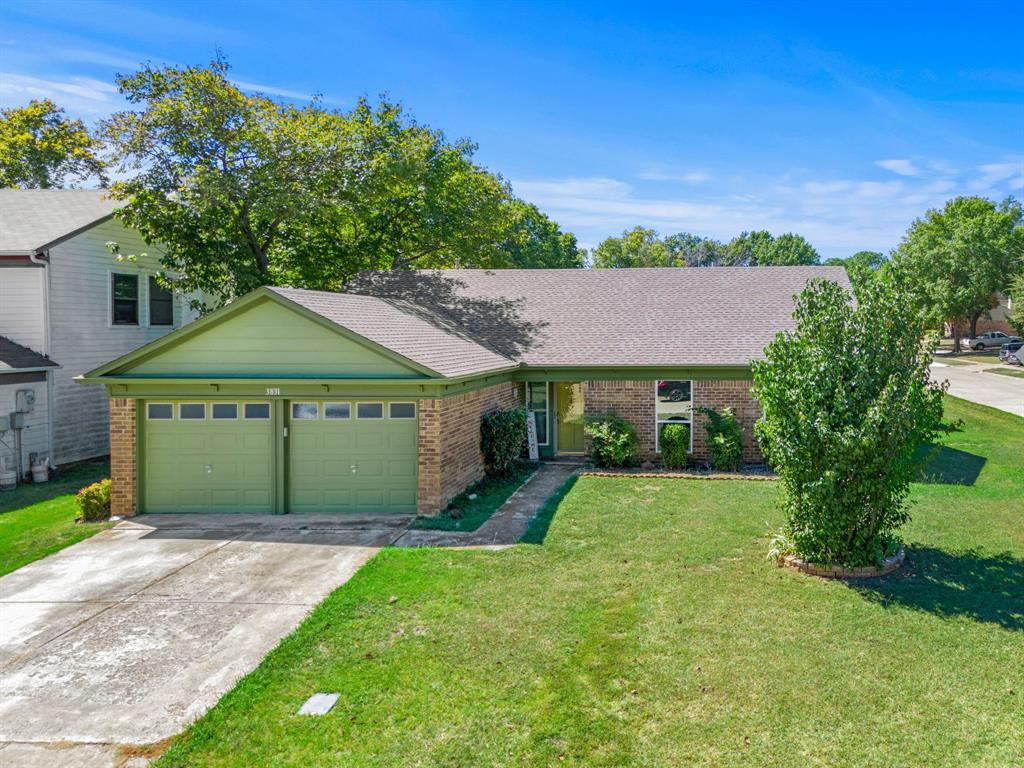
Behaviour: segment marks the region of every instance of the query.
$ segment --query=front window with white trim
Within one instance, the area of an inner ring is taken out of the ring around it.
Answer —
[[[692,422],[692,381],[684,380],[663,380],[656,382],[655,400],[656,416],[656,451],[660,452],[660,444],[661,434],[667,425],[685,425],[689,432],[689,449],[692,453],[693,445]]]

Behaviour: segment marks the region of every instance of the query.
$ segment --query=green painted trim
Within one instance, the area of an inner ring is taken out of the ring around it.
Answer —
[[[241,312],[253,305],[269,301],[274,302],[332,331],[345,338],[368,348],[428,378],[443,378],[438,372],[411,360],[390,349],[335,323],[263,286],[255,290],[228,305],[213,312],[107,363],[88,372],[75,380],[84,383],[106,383],[105,379],[121,372],[171,346],[177,345]]]
[[[287,425],[285,417],[286,412],[284,399],[272,401],[271,406],[272,428],[276,431],[273,443],[273,457],[275,477],[274,484],[274,514],[280,514],[288,513],[287,504],[287,441],[284,430]]]
[[[683,379],[716,380],[742,380],[751,378],[750,366],[567,366],[523,367],[512,378],[516,381],[577,381],[606,380],[644,380]]]
[[[145,482],[144,473],[146,464],[145,459],[145,437],[143,433],[146,421],[144,417],[146,406],[145,401],[137,399],[135,401],[136,420],[135,441],[135,482],[136,488],[135,513],[144,512],[143,503],[145,488]]]

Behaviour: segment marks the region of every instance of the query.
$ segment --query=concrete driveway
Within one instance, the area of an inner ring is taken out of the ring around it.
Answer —
[[[977,403],[990,406],[1020,416],[1024,416],[1024,379],[991,373],[985,373],[986,369],[999,368],[1003,365],[997,361],[992,364],[951,365],[936,361],[931,367],[931,372],[935,381],[949,381],[949,394]],[[1013,370],[1024,370],[1016,366]]]
[[[400,537],[410,518],[391,516],[150,516],[136,518],[0,578],[0,764],[70,764],[79,760],[63,748],[70,742],[98,745],[151,743],[175,734],[206,711],[335,588],[349,579],[378,549]],[[40,744],[62,742],[60,758],[50,746],[46,763]]]

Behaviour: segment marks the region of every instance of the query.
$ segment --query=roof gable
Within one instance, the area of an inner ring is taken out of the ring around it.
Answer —
[[[392,378],[421,379],[437,376],[436,372],[424,367],[294,304],[266,289],[260,289],[224,308],[86,374],[84,378],[332,378],[343,379]]]
[[[97,189],[0,189],[0,255],[23,255],[39,253],[111,217],[120,203],[109,197],[109,190]]]

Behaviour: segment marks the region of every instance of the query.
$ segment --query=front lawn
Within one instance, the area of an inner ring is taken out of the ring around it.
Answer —
[[[1008,376],[1016,378],[1024,378],[1024,369],[1016,368],[1004,367],[1002,368],[995,368],[987,369],[983,372]]]
[[[500,550],[386,549],[326,601],[252,673],[170,747],[160,766],[764,766],[1007,766],[1024,764],[1024,500],[1021,490],[1024,419],[947,397],[947,421],[965,420],[934,453],[929,483],[914,484],[915,519],[905,530],[910,564],[899,576],[859,585],[823,580],[776,567],[765,560],[766,532],[780,523],[774,482],[581,477],[555,507],[548,526],[530,531],[536,543]],[[320,719],[295,715],[304,700],[316,691],[341,693],[336,709]]]
[[[517,489],[525,483],[536,470],[538,466],[537,462],[519,461],[514,466],[509,478],[494,478],[486,477],[468,488],[454,499],[444,511],[433,517],[417,517],[411,527],[421,529],[472,532],[476,530],[494,514]]]
[[[75,519],[78,512],[74,494],[83,487],[109,476],[109,462],[99,461],[79,465],[66,470],[47,483],[20,485],[16,490],[0,493],[0,576],[88,537],[110,525],[106,523],[76,524]]]

